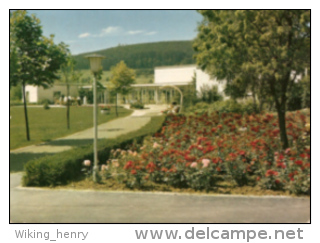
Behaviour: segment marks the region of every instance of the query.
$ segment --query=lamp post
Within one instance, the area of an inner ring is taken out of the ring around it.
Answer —
[[[94,54],[84,57],[90,60],[90,68],[94,75],[93,88],[93,92],[94,106],[93,110],[94,130],[94,158],[93,177],[93,181],[97,183],[98,164],[97,145],[98,132],[97,127],[97,87],[96,76],[98,72],[102,69],[101,62],[105,57],[101,55]]]

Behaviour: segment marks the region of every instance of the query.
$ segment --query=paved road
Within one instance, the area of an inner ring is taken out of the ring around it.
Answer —
[[[310,218],[310,200],[306,198],[274,197],[219,196],[204,196],[183,194],[167,193],[121,192],[84,191],[62,190],[54,190],[34,188],[24,188],[20,187],[21,173],[12,173],[10,176],[10,217],[13,223],[306,223]]]

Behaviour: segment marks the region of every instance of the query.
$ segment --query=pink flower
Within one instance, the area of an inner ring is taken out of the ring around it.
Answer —
[[[108,170],[108,166],[104,164],[102,165],[101,166],[101,171],[105,171]]]
[[[196,168],[197,166],[197,162],[192,162],[190,166],[192,168]]]
[[[119,164],[117,159],[113,159],[112,162],[112,166],[115,167],[119,167]]]
[[[156,141],[153,145],[153,148],[155,148],[159,147],[159,145]]]
[[[210,160],[208,159],[202,159],[203,168],[209,167],[207,166],[210,164]]]
[[[91,164],[91,161],[89,160],[84,160],[84,163],[83,161],[84,166],[88,166],[88,168]]]
[[[290,154],[291,150],[291,148],[287,148],[285,151],[285,154],[288,154],[286,155]]]

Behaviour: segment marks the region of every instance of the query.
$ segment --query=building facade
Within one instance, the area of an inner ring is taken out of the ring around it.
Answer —
[[[218,92],[225,98],[224,91],[226,83],[225,81],[219,81],[210,77],[210,76],[195,65],[183,65],[179,66],[174,66],[156,67],[154,70],[154,83],[142,84],[132,84],[132,91],[127,95],[123,96],[119,93],[116,97],[112,97],[109,91],[110,87],[98,92],[98,103],[113,103],[114,99],[117,99],[118,104],[126,104],[139,101],[145,104],[169,104],[175,101],[179,102],[182,94],[192,86],[200,96],[202,89],[209,89],[213,86],[218,86]],[[67,92],[66,84],[54,84],[54,86],[47,89],[40,87],[28,85],[26,87],[26,97],[28,102],[33,103],[38,103],[45,99],[47,99],[54,102],[61,97],[66,96]],[[80,87],[88,90],[92,89],[92,85],[82,86],[76,85],[70,85],[70,96],[74,97],[78,97],[78,91]],[[81,103],[88,104],[85,100]]]
[[[200,69],[195,65],[184,65],[182,66],[174,66],[156,67],[154,71],[154,83],[150,84],[136,84],[132,85],[133,91],[129,94],[124,97],[118,96],[118,102],[123,103],[128,103],[136,101],[140,101],[146,104],[168,104],[172,102],[181,91],[183,92],[184,90],[193,85],[195,85],[195,88],[198,95],[200,95],[202,89],[209,89],[213,87],[213,86],[217,86],[219,93],[225,98],[224,92],[226,81],[219,81],[216,79],[212,78],[206,73]]]
[[[55,84],[51,87],[47,88],[46,89],[40,86],[26,85],[25,89],[26,97],[27,102],[32,103],[39,103],[44,100],[48,100],[53,103],[58,99],[67,95],[67,88],[65,84]],[[70,85],[69,94],[69,96],[76,97],[78,96],[78,86],[76,85]]]

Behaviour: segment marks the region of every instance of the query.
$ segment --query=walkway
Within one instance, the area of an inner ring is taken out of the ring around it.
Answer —
[[[61,152],[70,149],[75,146],[79,146],[93,143],[93,127],[80,132],[61,138],[48,142],[16,149],[11,151],[10,152],[10,164],[11,166],[10,171],[13,172],[21,171],[23,168],[23,164],[32,159]],[[121,118],[116,119],[98,126],[98,139],[115,138],[121,135],[138,130],[149,122],[150,122],[152,116],[161,115],[161,111],[167,107],[163,105],[160,106],[156,105],[148,105],[147,109],[141,110],[136,110],[129,116]]]

